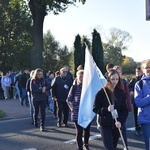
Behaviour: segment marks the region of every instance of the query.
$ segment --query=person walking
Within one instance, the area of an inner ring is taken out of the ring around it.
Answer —
[[[47,91],[48,97],[49,111],[52,113],[54,113],[54,100],[53,102],[50,90]],[[49,84],[51,90],[51,85],[52,81],[55,77],[55,74],[52,72],[50,72],[47,79],[46,79],[48,84]]]
[[[34,124],[33,114],[34,114],[33,104],[31,98],[31,81],[34,74],[34,70],[33,69],[30,73],[30,77],[27,81],[26,87],[28,98],[30,109],[31,120],[31,124]]]
[[[1,85],[4,92],[4,95],[6,101],[9,97],[9,89],[11,85],[12,81],[11,82],[11,78],[10,78],[8,73],[6,73],[6,75],[5,73],[3,77],[2,75],[1,81]]]
[[[4,92],[2,88],[1,80],[3,75],[3,72],[0,71],[0,100],[3,100],[4,98]]]
[[[107,78],[107,82],[105,88],[104,86],[105,90],[106,91],[111,102],[111,106],[109,103],[103,88],[101,90],[100,89],[96,95],[93,107],[93,112],[94,112],[99,115],[100,129],[102,137],[103,142],[106,150],[116,150],[117,145],[119,138],[120,135],[119,134],[118,128],[121,128],[122,126],[126,121],[126,119],[128,115],[128,111],[126,103],[126,98],[124,90],[122,88],[120,77],[117,71],[112,69],[112,70],[109,71]],[[116,121],[112,118],[118,118],[116,119],[119,121]],[[114,116],[114,111],[115,113],[115,117]]]
[[[135,70],[135,78],[131,79],[131,82],[130,80],[128,87],[129,85],[130,96],[132,101],[134,113],[132,114],[134,114],[135,128],[135,133],[137,136],[141,136],[142,135],[141,128],[141,127],[138,123],[137,116],[138,112],[138,108],[135,103],[134,98],[134,89],[136,82],[140,81],[142,77],[143,73],[140,67],[137,67]]]
[[[34,72],[33,77],[32,75],[31,86],[31,97],[33,105],[34,111],[34,123],[35,127],[38,127],[38,120],[39,108],[40,110],[41,115],[40,126],[40,131],[45,131],[45,112],[47,101],[47,95],[46,91],[50,89],[48,86],[47,82],[46,81],[43,77],[43,70],[39,68],[37,68]]]
[[[115,69],[118,73],[120,77],[121,82],[123,90],[124,90],[126,97],[126,101],[127,107],[129,112],[132,112],[132,103],[131,102],[129,90],[127,81],[126,80],[122,78],[123,70],[122,72],[122,67],[121,66],[117,66],[117,65],[112,68]],[[127,136],[126,129],[126,125],[125,122],[122,126],[122,132],[125,142],[125,143],[128,148]]]
[[[29,104],[27,95],[26,86],[27,81],[30,77],[29,72],[28,70],[24,70],[24,72],[21,76],[21,95],[22,93],[21,103],[22,107],[24,104],[23,103],[25,99],[25,103],[28,108],[28,104]]]
[[[77,149],[80,150],[89,150],[89,145],[88,147],[89,142],[90,132],[90,123],[85,129],[78,124],[78,116],[79,108],[81,97],[82,85],[83,79],[83,75],[84,71],[82,70],[81,70],[76,73],[77,79],[76,77],[77,83],[77,84],[72,86],[68,95],[67,102],[68,105],[71,111],[71,118],[74,123],[76,130],[76,137]],[[84,146],[83,143],[82,138],[83,132],[84,130]]]
[[[68,125],[69,108],[66,102],[67,97],[71,86],[72,86],[72,82],[70,78],[68,77],[67,76],[67,69],[65,68],[61,68],[60,71],[60,76],[57,77],[53,80],[52,85],[52,97],[55,102],[56,100],[57,110],[57,118],[58,116],[57,125],[59,127],[61,127],[62,116],[62,112],[64,114],[63,123],[66,128]]]
[[[146,150],[149,150],[150,146],[150,114],[150,59],[146,60],[144,60],[141,65],[141,68],[143,72],[143,76],[142,76],[141,80],[140,80],[135,84],[134,97],[135,103],[138,108],[138,122],[141,126],[142,131],[143,133],[145,144],[145,146]]]
[[[22,75],[21,70],[19,73],[15,75],[14,79],[14,83],[15,91],[14,98],[16,99],[18,95],[18,98],[20,101],[21,104],[21,96],[22,98],[21,93],[21,73]]]

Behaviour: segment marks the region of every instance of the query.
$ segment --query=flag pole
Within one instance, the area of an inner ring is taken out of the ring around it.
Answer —
[[[104,85],[100,77],[101,76],[98,70],[97,71],[97,66],[93,58],[93,64],[94,62],[98,75],[98,76],[102,85],[102,87],[104,91],[109,104],[110,106],[111,104],[111,103],[107,93],[104,87]],[[125,149],[126,150],[127,150],[127,147],[124,140],[122,133],[120,128],[118,128],[119,132],[123,145]],[[87,50],[88,50],[89,52],[88,47],[85,41],[84,43],[85,45]],[[116,123],[117,121],[117,119],[115,118]]]
[[[111,104],[111,102],[109,97],[107,93],[105,87],[104,89],[104,85],[102,81],[101,80],[99,72],[97,71],[99,75],[100,83],[101,81],[102,87],[103,89],[109,104],[110,106]],[[120,128],[118,128],[119,132],[123,145],[125,149],[126,150],[127,150],[127,147],[124,140],[122,133]],[[115,119],[116,123],[118,121],[116,117]],[[96,64],[95,63],[95,65],[96,65]]]

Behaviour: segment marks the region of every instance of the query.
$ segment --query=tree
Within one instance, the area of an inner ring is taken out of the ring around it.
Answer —
[[[86,45],[91,52],[91,44],[90,39],[87,38],[87,36],[83,35],[81,41],[81,42],[83,49],[83,66],[84,68],[85,58],[85,53]]]
[[[48,11],[52,11],[55,14],[59,14],[61,12],[65,12],[69,4],[75,4],[76,0],[29,0],[29,4],[32,16],[33,22],[34,31],[33,36],[33,47],[31,51],[31,67],[33,68],[42,67],[42,61],[43,43],[43,25],[44,19],[48,12]],[[84,5],[85,1],[86,0],[80,0]]]
[[[71,54],[70,54],[68,49],[67,46],[61,47],[59,42],[58,41],[57,42],[55,38],[50,31],[50,30],[45,34],[44,35],[44,43],[43,60],[43,69],[45,70],[49,70],[49,69],[53,71],[59,70],[62,67],[67,64],[68,64],[70,57]]]
[[[97,29],[94,29],[92,35],[92,52],[93,58],[95,62],[99,68],[102,72],[103,74],[104,72],[104,54],[102,44],[100,34],[95,30]]]
[[[125,57],[125,56],[122,55],[122,52],[120,47],[114,47],[114,46],[107,43],[105,43],[103,44],[104,50],[104,58],[105,64],[110,63],[114,64],[115,65],[121,65]]]
[[[126,74],[134,74],[135,73],[135,69],[138,65],[138,63],[137,63],[132,59],[134,58],[128,57],[126,56],[124,59],[123,64],[122,62],[123,73]]]
[[[124,57],[122,53],[125,49],[126,51],[128,47],[128,45],[131,41],[132,37],[131,36],[128,32],[120,30],[121,29],[116,28],[112,28],[110,31],[110,37],[108,38],[106,43],[103,43],[104,51],[104,58],[105,64],[110,63],[112,63],[116,65],[121,65],[125,57],[125,55]]]
[[[125,50],[127,50],[128,46],[128,43],[129,45],[132,39],[131,35],[126,31],[122,31],[121,29],[115,28],[111,28],[110,31],[110,37],[108,41],[108,43],[114,46],[115,47],[120,47],[122,51]]]
[[[19,69],[29,68],[30,64],[30,51],[32,43],[32,19],[30,13],[29,15],[28,7],[25,1],[19,0],[14,1],[6,0],[0,3],[0,52],[0,67],[2,71],[8,71],[14,69],[16,70]]]
[[[79,34],[75,37],[74,48],[74,62],[75,66],[74,70],[75,68],[75,72],[76,74],[76,70],[79,65],[84,65],[84,50],[82,46],[81,39],[80,35]]]

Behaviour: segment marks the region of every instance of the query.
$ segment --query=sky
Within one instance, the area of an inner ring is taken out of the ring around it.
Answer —
[[[48,14],[45,18],[44,25],[44,33],[46,33],[49,29],[54,36],[56,40],[60,42],[62,46],[66,44],[69,48],[73,47],[74,40],[77,34],[84,35],[91,39],[92,35],[91,34],[94,28],[100,33],[103,41],[105,41],[108,35],[110,28],[115,27],[125,31],[129,32],[132,37],[132,41],[129,46],[127,51],[124,52],[125,55],[133,58],[134,60],[139,62],[150,58],[150,21],[146,21],[146,0],[86,0],[86,2],[83,6],[81,3],[76,3],[77,6],[70,5],[65,13],[61,13],[58,15],[53,15],[52,13]]]

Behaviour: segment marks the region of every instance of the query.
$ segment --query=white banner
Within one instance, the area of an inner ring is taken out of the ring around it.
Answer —
[[[96,93],[105,85],[106,81],[106,80],[99,69],[96,65],[91,54],[90,53],[90,52],[87,47],[86,49],[85,56],[85,63],[84,70],[83,83],[82,88],[81,99],[79,108],[78,123],[78,124],[84,128],[86,128],[91,122],[95,116],[95,113],[93,111],[93,106],[95,98]]]

